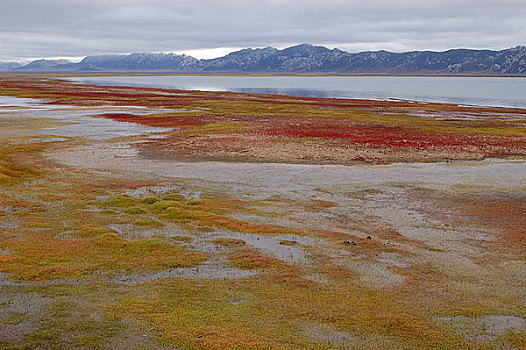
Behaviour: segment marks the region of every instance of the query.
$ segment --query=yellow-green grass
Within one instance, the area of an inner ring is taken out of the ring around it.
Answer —
[[[98,271],[106,271],[112,274],[127,273],[141,271],[156,271],[173,268],[194,266],[207,258],[203,254],[190,252],[180,245],[174,242],[163,241],[156,239],[146,239],[130,241],[125,240],[119,235],[104,228],[80,232],[79,237],[69,239],[50,237],[39,234],[27,234],[21,239],[13,238],[0,240],[0,247],[8,250],[12,253],[8,256],[0,256],[2,264],[0,268],[3,272],[9,272],[11,278],[17,280],[38,280],[86,278]]]
[[[187,349],[328,349],[333,348],[322,339],[318,341],[308,338],[310,325],[324,325],[336,330],[344,330],[357,339],[359,348],[371,348],[366,339],[382,338],[391,347],[403,349],[423,348],[450,349],[467,346],[466,342],[436,326],[425,317],[420,316],[411,306],[387,293],[362,289],[351,282],[352,276],[344,277],[342,282],[336,286],[324,286],[304,279],[294,272],[287,269],[263,275],[256,278],[233,281],[198,281],[178,279],[174,280],[168,279],[140,287],[144,290],[155,289],[157,293],[145,297],[139,291],[136,295],[123,298],[110,309],[122,317],[132,317],[145,321],[161,333],[163,342]]]
[[[19,224],[4,231],[0,238],[0,250],[9,254],[0,255],[0,272],[7,272],[11,280],[38,280],[88,278],[97,271],[105,271],[111,274],[127,273],[141,271],[157,271],[170,268],[194,266],[207,258],[204,254],[190,251],[177,242],[165,241],[155,238],[129,241],[107,227],[109,223],[128,222],[137,223],[150,227],[157,227],[163,223],[140,215],[142,208],[128,208],[129,216],[122,217],[111,213],[99,213],[89,209],[97,197],[120,188],[141,185],[141,181],[119,181],[102,179],[98,182],[86,183],[86,178],[81,174],[71,171],[52,170],[39,158],[38,151],[31,146],[2,148],[0,161],[3,178],[3,185],[9,185],[9,192],[2,194],[1,203],[15,210],[12,214],[4,214],[4,219],[8,216]],[[32,168],[22,165],[28,162],[28,156],[32,162]]]
[[[0,184],[11,183],[32,178],[39,172],[36,169],[20,163],[22,162],[16,159],[21,157],[26,153],[32,153],[35,151],[29,148],[25,149],[18,147],[0,146]]]
[[[255,124],[239,122],[220,122],[218,123],[210,123],[198,126],[191,127],[186,131],[182,132],[182,134],[195,135],[222,134],[228,134],[244,132],[254,130],[259,127]]]
[[[130,210],[147,213],[154,215],[160,219],[186,225],[191,228],[204,229],[226,229],[239,232],[261,234],[306,234],[300,230],[275,225],[265,224],[259,224],[243,220],[233,218],[228,214],[233,214],[239,212],[250,212],[254,210],[243,206],[243,202],[229,198],[225,198],[221,196],[217,198],[187,199],[183,196],[179,194],[169,194],[159,198],[151,196],[143,199],[136,198],[129,196],[118,196],[100,204],[101,208],[121,208],[125,213]]]

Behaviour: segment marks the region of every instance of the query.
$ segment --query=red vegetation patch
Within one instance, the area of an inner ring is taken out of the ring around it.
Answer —
[[[442,158],[450,152],[452,158],[465,158],[496,157],[518,155],[526,155],[526,138],[522,137],[493,136],[477,134],[467,134],[455,132],[431,131],[419,130],[415,128],[358,122],[352,120],[322,117],[268,116],[217,117],[211,116],[180,116],[182,117],[159,118],[158,121],[145,118],[141,120],[137,118],[113,119],[127,121],[136,121],[145,124],[186,128],[225,120],[247,122],[258,126],[255,130],[235,131],[229,134],[219,134],[212,137],[205,135],[183,135],[177,132],[167,139],[157,141],[152,147],[190,155],[194,152],[198,156],[200,151],[212,154],[219,151],[223,153],[242,151],[248,147],[255,150],[273,145],[277,146],[284,141],[317,144],[322,144],[334,152],[327,152],[319,156],[328,157],[351,147],[365,149],[378,149],[385,153],[391,150],[407,154],[409,161],[414,152],[431,152],[440,155],[431,159]],[[191,144],[190,148],[184,145]],[[311,147],[315,153],[315,147]]]
[[[453,105],[421,104],[403,102],[294,97],[275,95],[167,90],[128,87],[94,86],[38,78],[0,77],[0,91],[16,96],[46,98],[51,103],[85,106],[98,105],[110,105],[178,108],[178,107],[205,108],[207,114],[166,113],[147,115],[116,113],[100,115],[114,120],[175,129],[170,137],[149,142],[148,147],[157,152],[198,159],[242,161],[344,164],[360,162],[383,163],[398,161],[438,161],[448,159],[478,159],[484,157],[526,156],[526,110],[498,108],[461,107]],[[458,115],[484,115],[485,120],[447,120],[451,113]],[[407,117],[416,111],[442,117]],[[285,149],[284,145],[297,145]],[[492,120],[491,113],[497,116]]]
[[[271,126],[257,130],[256,134],[264,136],[297,139],[305,138],[320,139],[330,141],[336,141],[341,145],[364,145],[372,147],[397,147],[419,149],[428,149],[453,147],[460,148],[465,151],[483,151],[494,157],[498,151],[494,148],[508,148],[512,146],[526,148],[526,140],[510,140],[504,137],[477,135],[471,135],[447,132],[437,132],[423,131],[406,127],[383,125],[331,118],[279,117],[274,120]]]

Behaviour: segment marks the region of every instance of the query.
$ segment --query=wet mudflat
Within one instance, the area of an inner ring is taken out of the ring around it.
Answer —
[[[371,164],[360,159],[351,164],[313,161],[294,162],[265,163],[233,148],[233,156],[171,152],[177,133],[189,133],[155,118],[193,119],[196,108],[211,108],[194,103],[182,111],[179,105],[137,107],[132,100],[107,102],[117,91],[111,90],[96,105],[95,99],[49,104],[49,100],[19,100],[13,96],[0,101],[0,346],[7,348],[121,348],[238,349],[467,348],[523,348],[526,341],[526,231],[526,160],[520,157],[521,147],[505,157],[472,157],[471,148],[454,148],[457,160],[417,163],[402,158],[388,164]],[[228,138],[247,132],[246,125],[216,124],[202,128],[197,148],[207,139]],[[520,147],[523,120],[518,112],[497,134],[510,133]],[[187,95],[154,95],[180,99]],[[312,151],[314,139],[303,140]],[[499,145],[507,145],[508,140],[500,137]]]

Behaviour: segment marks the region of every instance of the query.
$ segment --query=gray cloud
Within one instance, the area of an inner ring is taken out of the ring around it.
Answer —
[[[80,56],[100,53],[178,51],[225,47],[258,47],[270,45],[281,47],[291,44],[307,42],[356,51],[371,49],[386,49],[395,51],[416,50],[441,50],[458,47],[499,49],[526,43],[526,0],[437,0],[433,1],[415,0],[373,0],[365,1],[343,0],[243,0],[178,0],[174,1],[152,0],[0,0],[0,59],[61,56]]]

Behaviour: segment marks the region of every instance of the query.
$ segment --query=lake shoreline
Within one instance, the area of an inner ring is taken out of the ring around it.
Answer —
[[[524,78],[485,77],[435,76],[416,76],[360,75],[348,76],[313,75],[169,75],[109,75],[62,77],[64,80],[88,84],[189,90],[218,92],[225,91],[232,92],[264,94],[274,94],[288,96],[347,99],[392,100],[413,101],[423,103],[441,103],[485,107],[526,108],[526,101],[522,98],[526,94]]]

